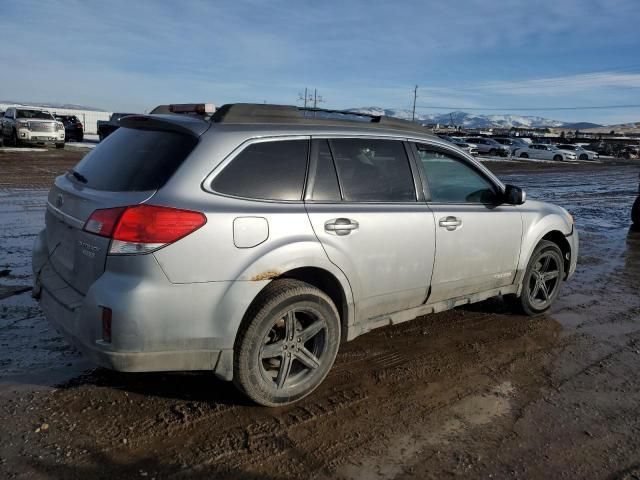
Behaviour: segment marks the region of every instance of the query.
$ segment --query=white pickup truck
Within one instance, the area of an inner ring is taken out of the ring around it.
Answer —
[[[5,111],[4,116],[0,119],[1,135],[4,144],[16,146],[24,144],[55,144],[57,148],[64,148],[65,142],[65,131],[64,124],[56,120],[50,112],[38,108],[22,107],[10,107]]]

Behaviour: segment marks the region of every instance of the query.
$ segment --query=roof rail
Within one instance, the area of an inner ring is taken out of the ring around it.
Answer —
[[[369,127],[375,127],[406,130],[423,133],[428,133],[427,129],[416,123],[396,118],[350,111],[313,108],[305,108],[289,105],[254,104],[246,103],[238,103],[236,104],[226,104],[217,109],[211,117],[211,122],[225,124],[253,124],[260,123],[269,124],[286,123],[314,125],[347,125],[357,123]]]

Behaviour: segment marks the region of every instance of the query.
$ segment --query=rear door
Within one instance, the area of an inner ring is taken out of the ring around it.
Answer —
[[[356,305],[356,317],[361,320],[419,305],[425,301],[432,271],[435,244],[433,215],[424,202],[418,200],[416,185],[405,143],[399,140],[368,138],[316,138],[312,144],[312,161],[305,203],[314,231],[324,248],[330,260],[344,272],[351,285]]]
[[[427,202],[435,217],[436,251],[429,302],[439,301],[508,285],[513,283],[520,252],[522,229],[521,213],[516,206],[498,204],[499,189],[489,177],[469,161],[455,152],[446,148],[418,143],[415,150],[428,187]]]
[[[167,181],[196,145],[197,137],[191,135],[166,131],[141,130],[122,128],[81,160],[72,171],[58,177],[49,193],[46,214],[46,235],[50,264],[61,277],[78,292],[85,294],[91,285],[104,271],[109,245],[109,239],[85,232],[82,228],[95,209],[111,208],[138,204],[147,200]]]

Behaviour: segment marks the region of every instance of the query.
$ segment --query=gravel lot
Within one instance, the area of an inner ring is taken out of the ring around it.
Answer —
[[[640,478],[640,233],[629,230],[630,208],[637,192],[640,163],[568,164],[505,162],[486,163],[505,181],[525,187],[530,198],[549,200],[568,208],[575,216],[581,237],[581,254],[576,278],[567,284],[550,314],[531,319],[510,314],[498,299],[371,332],[343,346],[330,376],[314,394],[292,407],[265,409],[250,404],[229,385],[206,373],[121,374],[93,368],[47,324],[29,293],[31,244],[42,225],[47,188],[55,176],[76,163],[85,152],[79,148],[61,151],[0,153],[0,478],[107,478],[414,479],[456,477],[483,478]]]

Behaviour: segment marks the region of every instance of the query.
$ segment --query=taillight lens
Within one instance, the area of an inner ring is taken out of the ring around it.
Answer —
[[[148,205],[139,205],[135,206],[96,210],[85,224],[85,231],[112,238],[109,254],[126,254],[147,253],[172,243],[188,235],[203,226],[206,222],[206,216],[200,212]]]
[[[91,233],[105,237],[111,237],[118,221],[123,212],[126,210],[126,207],[118,207],[120,208],[103,209],[95,210],[87,221],[84,227],[84,230]]]

